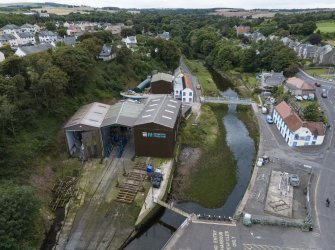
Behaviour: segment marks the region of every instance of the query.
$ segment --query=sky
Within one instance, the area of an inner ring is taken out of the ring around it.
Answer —
[[[86,5],[94,7],[102,7],[107,6],[125,8],[206,8],[229,7],[249,9],[260,8],[276,9],[309,8],[335,8],[335,0],[266,0],[268,1],[260,0],[208,0],[210,1],[202,0],[93,0],[47,0],[50,2],[78,5]],[[25,2],[45,2],[40,0],[0,0],[0,4],[6,3]]]

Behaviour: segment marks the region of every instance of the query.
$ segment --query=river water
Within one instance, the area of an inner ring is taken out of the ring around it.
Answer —
[[[205,208],[193,202],[185,202],[176,204],[174,205],[187,211],[199,214],[227,216],[232,216],[243,196],[248,184],[250,177],[254,158],[256,153],[255,144],[242,121],[238,119],[236,112],[236,105],[229,105],[229,109],[223,120],[226,131],[226,141],[236,160],[237,178],[237,183],[229,197],[221,208],[211,209]],[[171,210],[162,209],[161,213],[145,228],[136,237],[125,249],[128,250],[142,249],[153,250],[161,249],[172,235],[185,219],[185,218],[170,211]],[[214,71],[211,71],[212,77],[220,91],[221,95],[238,96],[238,94],[234,89],[229,81]]]

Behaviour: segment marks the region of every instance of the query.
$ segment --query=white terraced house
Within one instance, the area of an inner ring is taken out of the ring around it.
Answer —
[[[273,117],[274,124],[275,124],[288,145],[291,147],[302,146],[317,145],[321,145],[323,142],[325,134],[325,128],[323,122],[312,122],[304,121],[299,117],[297,113],[292,110],[288,104],[284,100],[274,108]]]
[[[25,32],[23,33],[19,33],[15,34],[15,36],[17,39],[19,45],[21,45],[32,44],[32,45],[36,43],[34,34],[29,32]]]
[[[56,34],[54,32],[50,31],[42,31],[38,36],[40,43],[49,43],[56,42],[58,38]]]

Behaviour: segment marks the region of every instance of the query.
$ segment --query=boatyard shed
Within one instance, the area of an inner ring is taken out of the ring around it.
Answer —
[[[181,102],[167,96],[163,96],[158,98],[150,99],[134,124],[134,129],[135,151],[136,155],[141,156],[164,157],[171,157],[173,154],[181,119]]]
[[[76,154],[80,155],[81,153],[85,155],[85,158],[90,157],[101,157],[103,154],[103,147],[102,138],[100,132],[100,127],[110,106],[105,104],[94,102],[95,103],[88,104],[80,108],[69,120],[64,127],[69,152],[71,155]]]
[[[173,76],[169,74],[163,73],[157,73],[152,76],[151,83],[151,93],[154,94],[169,94],[173,93]]]

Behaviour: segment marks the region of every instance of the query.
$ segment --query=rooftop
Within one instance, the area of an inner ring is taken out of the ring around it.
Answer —
[[[169,82],[171,83],[173,80],[173,76],[169,74],[163,73],[159,73],[155,74],[152,76],[151,83],[158,81],[162,81],[160,80],[164,81]]]
[[[300,117],[299,117],[297,113],[293,112],[291,112],[289,116],[287,116],[284,120],[286,124],[290,130],[290,131],[294,132],[298,130],[298,129],[302,127],[303,123],[303,122]]]
[[[17,35],[21,38],[29,38],[34,37],[34,34],[33,34],[29,32],[24,32],[22,33],[17,33]]]
[[[184,80],[185,88],[189,88],[189,89],[193,90],[193,87],[191,78],[189,74],[184,74]]]
[[[19,29],[19,27],[13,24],[9,24],[4,26],[0,29],[2,30],[11,29]]]
[[[104,120],[105,117],[110,107],[110,105],[94,102],[95,103],[88,104],[81,107],[70,119],[63,128],[70,130],[71,129],[80,128],[83,126],[87,126],[97,128],[99,128]]]
[[[40,36],[57,36],[57,34],[53,33],[55,32],[49,31],[41,31],[39,35]]]
[[[283,119],[284,119],[289,116],[292,111],[291,107],[284,101],[283,101],[280,103],[276,106],[275,105],[275,109],[279,114],[282,118]]]
[[[294,88],[304,90],[314,90],[315,88],[314,86],[310,85],[304,81],[299,78],[295,77],[292,77],[288,79],[287,78],[286,83]]]
[[[134,125],[140,125],[150,123],[154,123],[159,124],[166,127],[172,128],[175,126],[180,110],[181,106],[181,102],[170,97],[166,95],[167,96],[162,96],[158,98],[154,98],[149,100],[143,111],[142,111]]]
[[[145,106],[145,103],[136,101],[126,101],[122,102],[119,102],[111,106],[110,107],[101,125],[101,127],[109,126],[114,125],[118,125],[130,127],[133,127],[139,115],[143,110]]]
[[[54,48],[51,44],[37,44],[39,45],[27,46],[19,47],[19,49],[27,55],[29,55],[31,54],[40,52],[45,51],[49,49]]]
[[[308,128],[310,130],[313,135],[324,135],[325,133],[324,124],[321,122],[304,122],[303,126]]]

